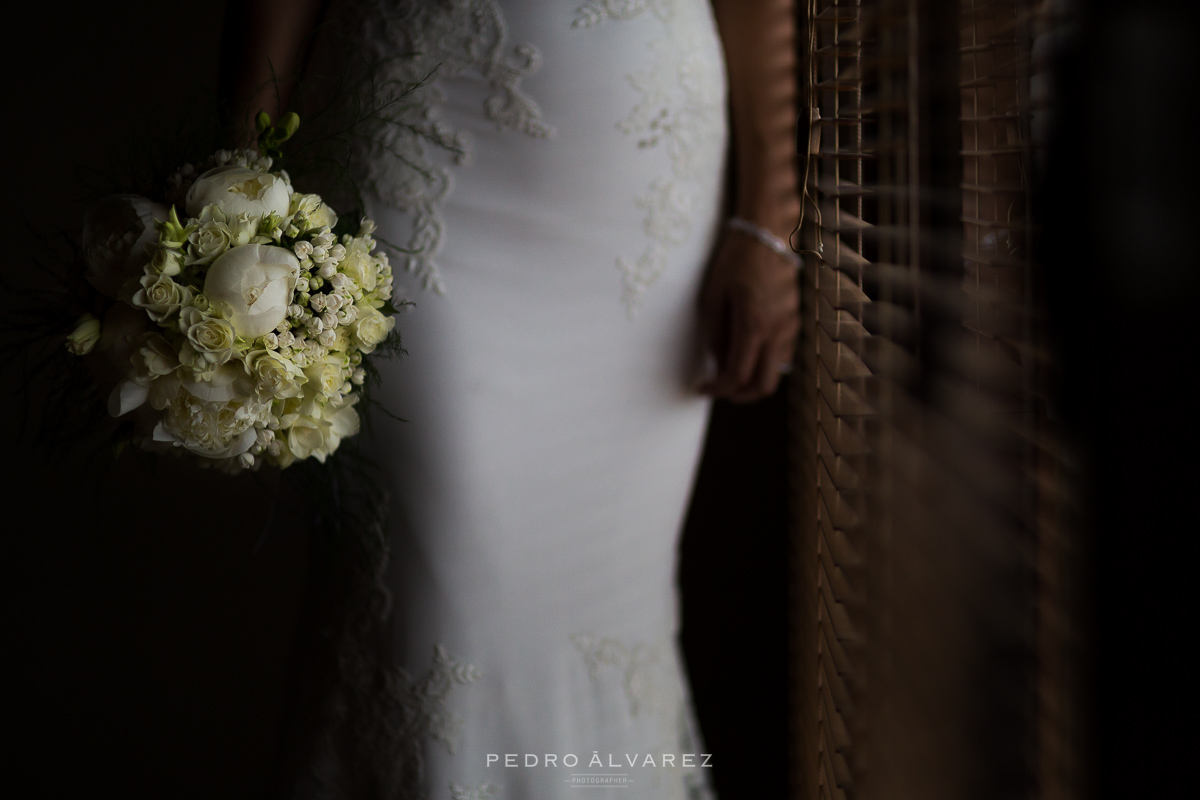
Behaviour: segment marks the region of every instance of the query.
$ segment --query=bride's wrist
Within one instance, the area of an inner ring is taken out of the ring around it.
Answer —
[[[739,218],[764,229],[776,236],[786,239],[794,228],[800,212],[800,203],[793,187],[779,187],[773,191],[756,193],[752,199],[740,199],[734,206],[733,217]]]

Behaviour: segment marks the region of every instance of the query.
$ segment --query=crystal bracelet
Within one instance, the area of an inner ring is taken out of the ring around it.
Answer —
[[[760,226],[738,217],[731,217],[726,223],[729,228],[751,237],[778,255],[787,260],[798,270],[803,266],[803,260],[799,255],[792,251],[785,241],[768,230]]]

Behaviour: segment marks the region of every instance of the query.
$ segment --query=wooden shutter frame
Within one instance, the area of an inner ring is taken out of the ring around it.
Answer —
[[[800,798],[895,797],[931,800],[1041,787],[1045,797],[1071,797],[1071,733],[1062,710],[1071,668],[1062,643],[1069,634],[1061,575],[1070,555],[1062,527],[1063,453],[1041,402],[1052,366],[1041,335],[1030,209],[1034,158],[1028,93],[1033,10],[1025,0],[810,0],[802,10],[801,85],[807,87],[809,134],[800,136],[806,199],[797,248],[805,253],[799,369],[792,386],[795,513],[793,561],[793,796]],[[988,653],[1011,653],[1036,667],[1004,670]],[[1000,213],[1002,196],[1011,196],[1021,220]],[[971,729],[976,716],[997,723],[992,732]]]

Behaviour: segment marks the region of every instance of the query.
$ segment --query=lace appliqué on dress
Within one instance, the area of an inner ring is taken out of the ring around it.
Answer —
[[[490,800],[495,797],[499,787],[495,784],[488,781],[485,781],[476,787],[465,787],[454,782],[450,782],[451,800]]]
[[[659,654],[656,647],[646,643],[638,643],[632,649],[614,638],[601,638],[585,634],[575,634],[570,637],[571,641],[582,654],[592,679],[598,681],[602,666],[613,666],[623,671],[623,685],[631,715],[636,717],[653,708],[655,696],[654,668],[659,664]]]
[[[623,275],[623,301],[631,317],[637,311],[647,290],[658,280],[664,270],[670,249],[684,242],[692,231],[692,216],[701,177],[711,173],[714,158],[720,158],[725,115],[723,57],[713,36],[699,36],[695,19],[683,9],[681,0],[591,0],[577,8],[573,27],[591,28],[607,20],[628,21],[651,13],[665,29],[662,36],[651,40],[652,66],[628,74],[628,80],[641,96],[632,111],[616,124],[619,130],[637,138],[638,148],[666,147],[671,163],[671,172],[655,177],[646,191],[635,200],[644,213],[644,231],[651,241],[637,257],[619,256],[616,262]]]
[[[443,645],[435,644],[432,662],[426,673],[415,679],[404,669],[395,669],[387,677],[382,706],[392,711],[388,724],[390,741],[397,743],[396,749],[378,755],[388,761],[377,761],[371,765],[377,772],[378,786],[387,788],[388,796],[426,800],[422,787],[425,769],[423,751],[426,740],[440,742],[450,754],[454,753],[464,719],[447,708],[447,702],[455,687],[472,684],[484,675],[480,667],[454,659]],[[346,793],[336,773],[324,776],[320,773],[338,764],[318,764],[312,766],[325,788],[320,797],[345,797]]]
[[[657,739],[655,746],[657,753],[698,753],[697,744],[692,737],[688,703],[682,682],[684,678],[676,660],[665,657],[671,645],[665,641],[636,643],[630,646],[616,638],[577,632],[568,638],[582,656],[592,682],[600,684],[607,666],[622,672],[622,684],[631,717],[652,718],[657,722]],[[680,800],[714,800],[712,791],[699,767],[682,768],[681,781],[668,783],[666,788],[669,797]],[[667,773],[654,770],[650,779],[653,786],[658,787]]]
[[[463,719],[446,708],[446,702],[454,687],[471,684],[483,676],[483,672],[476,665],[460,662],[450,657],[444,646],[438,644],[434,646],[433,662],[427,673],[418,680],[414,680],[403,670],[396,670],[394,691],[401,700],[404,717],[402,724],[416,739],[426,736],[442,743],[450,754],[454,754]]]
[[[484,82],[491,92],[484,102],[485,115],[499,126],[539,138],[551,137],[555,131],[543,122],[540,108],[520,87],[521,80],[537,70],[542,60],[538,51],[528,44],[507,48],[506,22],[495,0],[391,0],[366,0],[361,18],[361,36],[383,68],[379,80],[385,91],[396,91],[396,87],[415,87],[400,119],[382,121],[358,142],[356,157],[359,173],[365,175],[364,186],[390,206],[413,215],[406,267],[420,278],[425,288],[442,293],[446,290],[436,260],[446,233],[440,206],[452,188],[452,169],[434,157],[434,150],[454,151],[456,166],[469,161],[471,140],[465,131],[455,130],[439,115],[439,106],[445,100],[439,81],[462,75]]]

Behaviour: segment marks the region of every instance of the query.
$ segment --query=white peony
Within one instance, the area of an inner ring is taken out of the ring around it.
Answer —
[[[224,402],[251,397],[254,384],[242,366],[228,363],[214,369],[202,380],[186,380],[181,383],[182,388],[198,399],[213,402]]]
[[[222,212],[232,218],[242,214],[255,218],[260,218],[275,212],[281,218],[288,215],[292,191],[289,184],[277,176],[228,164],[209,170],[199,177],[188,192],[186,198],[186,210],[189,217],[199,217],[206,206],[214,205]]]
[[[210,267],[205,278],[204,294],[213,306],[221,310],[230,321],[237,335],[248,340],[257,338],[273,330],[285,319],[299,273],[299,263],[292,253],[281,247],[259,244],[251,244],[225,251]]]
[[[153,441],[175,444],[205,458],[231,458],[246,452],[256,441],[256,423],[265,423],[270,406],[250,399],[236,399],[225,401],[211,401],[202,399],[187,391],[179,391],[167,407],[163,416],[153,431]]]
[[[155,221],[166,220],[168,211],[165,207],[138,195],[115,195],[100,200],[89,208],[84,217],[83,250],[87,268],[85,276],[89,283],[106,298],[117,299],[124,285],[138,274],[150,255],[149,250],[157,240]]]

